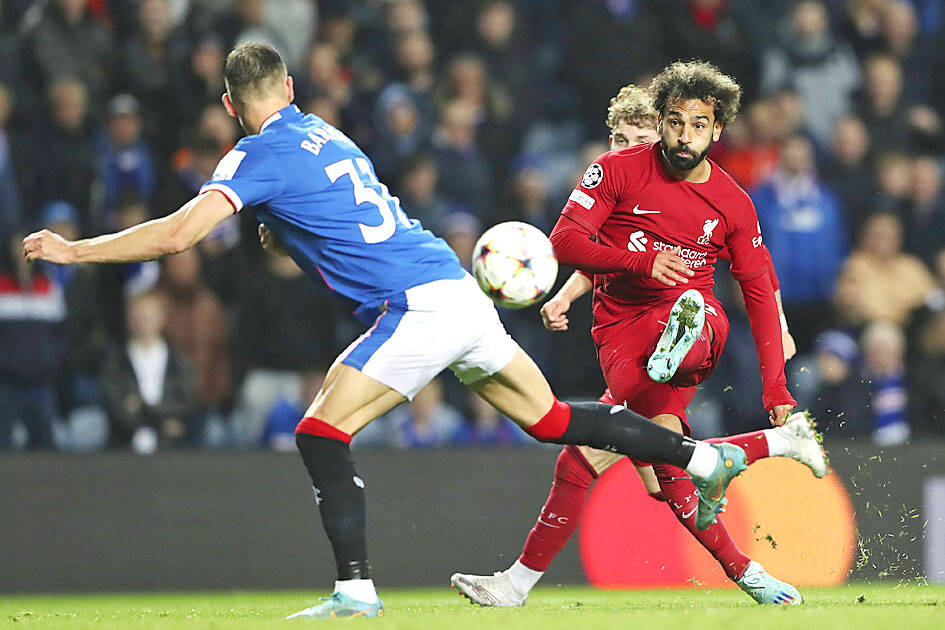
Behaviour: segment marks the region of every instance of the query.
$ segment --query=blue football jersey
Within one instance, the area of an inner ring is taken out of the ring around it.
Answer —
[[[398,297],[408,288],[436,280],[461,278],[465,272],[450,246],[404,214],[398,201],[377,178],[371,161],[347,136],[315,115],[304,115],[293,104],[276,112],[265,121],[259,134],[244,137],[220,162],[212,177],[200,191],[216,190],[224,194],[238,212],[244,205],[256,207],[257,220],[271,229],[297,264],[311,277],[321,277],[329,288],[359,303],[358,316],[371,321],[386,301]]]

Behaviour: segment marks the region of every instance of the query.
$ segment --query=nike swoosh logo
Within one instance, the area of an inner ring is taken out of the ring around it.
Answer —
[[[659,213],[662,211],[656,210],[644,210],[639,208],[639,203],[633,208],[632,213],[638,215],[655,213]]]
[[[723,493],[722,480],[719,476],[717,491],[715,495],[711,500],[714,501],[719,501],[722,497]]]
[[[684,520],[690,517],[696,512],[698,508],[693,508],[690,512],[682,514],[682,519]]]

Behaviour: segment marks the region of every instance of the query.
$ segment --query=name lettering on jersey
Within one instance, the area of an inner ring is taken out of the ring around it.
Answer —
[[[684,261],[688,268],[699,268],[706,264],[707,253],[698,251],[690,248],[682,248],[678,254]],[[654,241],[652,249],[658,252],[672,249],[677,246],[659,241]]]
[[[593,163],[588,167],[583,176],[580,184],[585,188],[591,189],[594,188],[600,184],[603,178],[603,169],[601,165],[597,163]]]
[[[590,211],[596,200],[585,193],[577,189],[574,189],[568,199],[577,203],[585,208]]]
[[[326,127],[322,127],[306,134],[308,139],[301,142],[300,147],[305,150],[317,156],[325,145],[330,141],[346,141],[350,142],[346,136],[341,132],[335,129]]]
[[[214,181],[230,180],[234,177],[237,170],[243,160],[246,156],[246,152],[236,149],[232,149],[221,159],[210,179]]]

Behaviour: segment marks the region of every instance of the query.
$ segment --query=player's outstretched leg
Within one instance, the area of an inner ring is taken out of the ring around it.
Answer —
[[[815,477],[822,478],[828,473],[827,457],[822,444],[822,439],[807,411],[802,411],[791,415],[783,426],[730,436],[706,439],[705,441],[716,444],[723,443],[735,444],[745,451],[747,458],[746,464],[750,465],[759,459],[770,457],[789,457],[807,466]]]
[[[742,553],[720,520],[703,530],[696,528],[694,517],[697,499],[694,487],[688,475],[682,469],[657,463],[654,467],[662,492],[666,497],[668,506],[679,520],[719,563],[728,577],[737,584],[757,602],[763,604],[800,603],[802,599],[796,588],[771,576],[760,565]]]
[[[657,382],[665,383],[671,380],[687,355],[699,339],[705,323],[705,309],[704,298],[698,290],[690,289],[678,297],[671,310],[665,328],[658,341],[656,349],[650,357],[647,364],[647,372],[651,379]],[[705,345],[708,350],[708,338]]]

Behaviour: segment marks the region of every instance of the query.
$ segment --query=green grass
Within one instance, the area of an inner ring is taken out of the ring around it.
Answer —
[[[486,609],[473,606],[450,589],[384,590],[385,617],[372,620],[283,621],[285,615],[311,605],[314,597],[308,592],[236,592],[118,594],[36,596],[30,595],[0,596],[0,627],[33,628],[230,628],[289,627],[329,623],[373,624],[386,629],[534,628],[544,630],[594,628],[650,628],[733,629],[827,628],[838,630],[945,628],[945,586],[874,584],[803,590],[806,604],[791,609],[757,606],[737,590],[600,591],[589,588],[553,587],[535,589],[526,607],[513,609]]]

